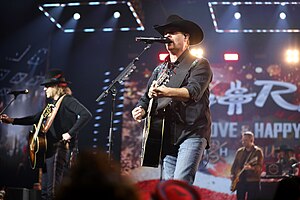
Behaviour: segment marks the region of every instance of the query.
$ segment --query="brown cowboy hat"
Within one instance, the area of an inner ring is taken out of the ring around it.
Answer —
[[[70,81],[66,81],[63,71],[60,69],[51,69],[51,70],[47,72],[45,76],[45,80],[41,83],[42,86],[57,85],[61,84],[62,86],[66,86],[71,83]]]
[[[166,30],[170,28],[178,28],[178,30],[182,32],[189,33],[190,35],[190,44],[192,45],[200,43],[203,40],[204,34],[201,28],[195,23],[191,21],[187,20],[184,19],[177,15],[171,15],[167,18],[166,23],[167,24],[161,25],[154,25],[154,29],[157,31],[162,35],[164,35]]]
[[[275,153],[277,153],[281,151],[287,152],[290,151],[294,151],[294,149],[290,147],[289,147],[286,145],[280,145],[279,147],[275,148]]]

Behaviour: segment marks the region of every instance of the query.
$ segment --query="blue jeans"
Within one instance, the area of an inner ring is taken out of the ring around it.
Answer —
[[[259,199],[260,191],[260,182],[257,181],[255,182],[240,181],[237,185],[237,200],[245,200],[246,195],[247,193],[247,200],[255,200]]]
[[[55,146],[56,150],[54,155],[48,158],[46,158],[45,163],[45,169],[43,170],[42,179],[42,189],[41,193],[42,197],[42,200],[53,200],[55,196],[54,197],[54,193],[56,189],[62,181],[64,175],[67,171],[70,157],[70,150],[64,144],[58,143],[56,147]]]
[[[204,138],[189,138],[180,144],[178,151],[177,157],[169,155],[166,156],[163,160],[163,179],[167,180],[170,179],[175,179],[187,181],[188,183],[193,184],[195,177],[197,171],[204,152],[205,148],[207,144],[207,140]]]

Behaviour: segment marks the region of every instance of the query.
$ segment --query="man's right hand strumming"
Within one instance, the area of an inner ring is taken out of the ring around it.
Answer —
[[[145,114],[146,113],[144,109],[140,106],[138,107],[137,107],[132,110],[132,115],[134,119],[135,120],[139,122],[143,121],[142,120],[142,118]]]

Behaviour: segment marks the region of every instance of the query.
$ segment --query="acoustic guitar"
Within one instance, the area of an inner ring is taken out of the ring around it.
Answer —
[[[144,123],[142,141],[141,160],[141,166],[156,166],[156,163],[151,161],[152,162],[145,161],[145,157],[146,149],[147,148],[149,147],[152,154],[151,158],[153,156],[155,157],[150,159],[151,160],[157,160],[159,159],[160,145],[160,139],[155,139],[150,137],[153,136],[156,138],[160,138],[159,137],[154,135],[158,135],[152,131],[151,123],[152,125],[153,123],[151,120],[151,112],[153,104],[154,99],[152,98],[151,97],[147,110],[147,115],[145,119],[144,118]],[[169,75],[167,74],[167,70],[164,70],[159,76],[157,80],[157,86],[160,86],[167,83],[168,81]],[[153,139],[158,141],[154,142],[158,145],[156,145],[152,143]],[[160,128],[157,128],[157,130],[161,130],[161,126]],[[153,144],[156,146],[152,149]]]
[[[236,175],[231,184],[230,190],[233,192],[236,190],[236,187],[239,181],[239,178],[241,174],[245,171],[245,167],[243,167]],[[258,157],[255,157],[253,158],[248,162],[244,165],[250,165],[256,163],[258,159]]]
[[[32,129],[29,133],[28,139],[29,159],[32,170],[33,169],[37,168],[35,167],[40,167],[44,164],[45,158],[45,154],[47,149],[47,145],[46,134],[41,131],[40,132],[42,125],[43,127],[43,123],[46,119],[51,113],[54,107],[54,105],[52,104],[48,104],[43,111],[38,122],[38,124],[34,124]]]

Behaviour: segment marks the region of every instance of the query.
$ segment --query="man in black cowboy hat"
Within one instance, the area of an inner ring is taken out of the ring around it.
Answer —
[[[281,145],[277,148],[275,148],[275,152],[277,155],[277,160],[276,162],[280,164],[282,167],[283,175],[287,176],[291,176],[297,174],[298,174],[298,169],[296,168],[297,166],[294,167],[292,166],[298,162],[295,157],[295,154],[294,149],[286,145]]]
[[[84,127],[91,118],[91,114],[88,109],[81,104],[78,100],[71,95],[72,94],[71,89],[67,86],[71,83],[65,80],[62,69],[53,69],[46,74],[45,81],[41,84],[44,88],[46,96],[50,103],[44,108],[44,110],[34,115],[20,118],[11,118],[5,114],[1,116],[2,122],[15,125],[30,125],[35,124],[35,130],[29,136],[29,150],[31,165],[32,168],[42,168],[42,200],[52,200],[54,197],[54,192],[56,188],[61,182],[65,171],[68,166],[72,150],[76,146],[77,140],[77,135],[80,129]],[[39,133],[36,137],[35,133]]]
[[[192,185],[205,148],[209,148],[209,144],[211,135],[211,117],[209,105],[209,85],[212,80],[213,74],[209,62],[204,58],[197,58],[191,55],[188,49],[190,45],[194,45],[200,43],[203,39],[203,31],[198,25],[191,21],[184,19],[177,15],[170,15],[167,19],[166,24],[154,27],[159,33],[171,41],[165,45],[169,55],[163,63],[156,67],[149,80],[145,94],[141,97],[136,106],[132,111],[132,116],[136,121],[140,121],[146,117],[145,124],[143,133],[142,166],[149,166],[156,167],[161,163],[163,168],[163,179],[177,179],[186,181]],[[166,77],[169,81],[161,81]],[[153,101],[152,106],[148,104]],[[166,84],[161,83],[166,82]]]

